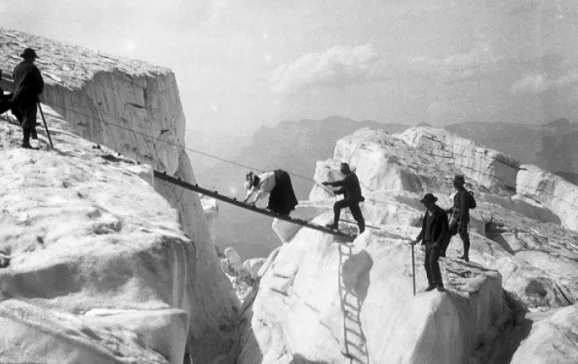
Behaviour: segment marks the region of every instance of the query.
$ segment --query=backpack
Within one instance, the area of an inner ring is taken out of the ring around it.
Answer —
[[[468,199],[468,203],[469,209],[474,209],[478,206],[477,205],[476,201],[474,197],[474,192],[472,191],[467,191],[468,193],[469,198]]]

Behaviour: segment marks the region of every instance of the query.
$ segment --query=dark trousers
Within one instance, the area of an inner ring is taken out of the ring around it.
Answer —
[[[22,145],[25,146],[30,146],[30,139],[31,135],[35,135],[36,133],[36,132],[35,128],[23,128],[23,140]]]
[[[334,213],[334,225],[337,226],[339,221],[341,209],[348,207],[350,210],[354,219],[358,223],[359,229],[359,234],[363,233],[365,229],[365,221],[362,215],[362,213],[358,202],[354,202],[347,199],[336,201],[333,207]]]
[[[426,245],[425,257],[424,264],[429,285],[443,285],[439,262],[440,247],[428,242]]]
[[[469,223],[464,224],[462,228],[459,227],[459,223],[455,220],[451,220],[446,237],[444,241],[444,246],[442,247],[440,255],[445,258],[446,252],[452,237],[458,233],[460,237],[463,242],[464,256],[469,256],[470,245],[470,241],[469,234],[467,230]]]
[[[19,122],[23,129],[23,146],[29,146],[30,137],[32,136],[33,139],[37,139],[36,124],[37,110],[37,103],[28,101],[20,104],[15,104],[12,110]]]

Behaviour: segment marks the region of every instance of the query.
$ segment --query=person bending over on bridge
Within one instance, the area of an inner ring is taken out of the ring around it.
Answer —
[[[253,206],[260,199],[269,194],[269,200],[267,208],[269,210],[283,216],[288,216],[298,203],[289,174],[279,169],[274,171],[264,173],[257,176],[253,172],[249,172],[246,176],[245,188],[247,189],[247,194],[243,203],[248,203]]]
[[[440,268],[438,263],[441,248],[448,230],[448,221],[446,212],[436,205],[437,197],[428,192],[420,202],[424,204],[425,208],[427,209],[422,221],[422,229],[417,237],[411,244],[414,245],[421,240],[423,245],[426,245],[424,264],[428,281],[428,287],[424,290],[427,292],[437,288],[438,291],[444,291],[443,283]]]
[[[340,210],[347,207],[350,209],[353,217],[358,224],[359,228],[359,234],[363,233],[365,229],[365,222],[359,204],[365,200],[362,194],[360,185],[357,175],[350,170],[348,163],[341,163],[340,172],[346,176],[343,180],[331,182],[323,182],[322,184],[326,186],[341,187],[341,188],[333,193],[338,194],[343,194],[345,199],[335,202],[333,207],[334,213],[334,223],[326,225],[326,227],[337,230],[340,214]]]
[[[12,102],[15,106],[17,113],[17,117],[23,129],[23,140],[22,147],[30,149],[30,136],[36,137],[36,121],[38,97],[43,92],[44,82],[41,73],[34,63],[35,59],[39,57],[32,48],[26,48],[20,56],[24,59],[14,69],[13,75],[14,79],[14,93],[12,98]]]

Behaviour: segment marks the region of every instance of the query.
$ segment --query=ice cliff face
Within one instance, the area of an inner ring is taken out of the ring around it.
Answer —
[[[123,155],[193,183],[195,178],[184,147],[185,121],[174,75],[170,70],[141,62],[114,57],[94,51],[6,29],[0,29],[1,55],[6,62],[4,72],[10,72],[19,60],[18,56],[25,46],[36,48],[41,58],[36,61],[44,76],[46,87],[41,101],[53,109],[56,116],[64,121],[57,127],[95,143],[106,146]],[[186,330],[188,334],[187,349],[197,361],[203,362],[225,352],[231,347],[239,302],[220,268],[201,203],[197,194],[174,187],[162,181],[154,181],[154,189],[168,201],[178,212],[178,219],[185,234],[197,247],[185,255],[195,267],[195,277],[205,277],[189,281],[196,293],[189,296],[184,305],[188,305]],[[7,139],[9,145],[15,144]]]
[[[2,325],[0,350],[3,362],[87,363],[181,363],[187,345],[187,336],[199,293],[194,285],[197,278],[196,245],[181,231],[177,212],[150,186],[151,169],[128,159],[116,157],[108,148],[94,149],[93,144],[69,134],[54,132],[52,136],[59,151],[50,151],[45,143],[39,152],[11,147],[18,144],[19,130],[4,122],[0,125],[3,163],[0,167],[0,177],[3,188],[0,194],[1,221],[0,248],[6,264],[0,271],[0,320]],[[47,107],[47,114],[52,125],[57,123]]]

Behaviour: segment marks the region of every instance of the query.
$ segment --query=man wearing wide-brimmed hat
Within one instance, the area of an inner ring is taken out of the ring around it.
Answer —
[[[26,48],[20,56],[24,59],[14,68],[13,76],[14,78],[14,92],[12,101],[17,111],[17,117],[23,129],[23,138],[22,147],[31,149],[30,136],[36,136],[36,122],[38,97],[42,93],[44,86],[44,82],[41,73],[34,63],[35,59],[38,57],[34,49],[30,48]]]
[[[412,243],[414,245],[421,240],[422,244],[426,246],[424,264],[428,281],[428,286],[425,290],[426,292],[437,288],[438,291],[445,291],[438,260],[441,248],[447,233],[448,225],[447,213],[436,204],[437,198],[432,193],[427,193],[420,201],[427,209],[422,221],[422,229],[420,233]]]
[[[451,210],[451,215],[448,232],[441,251],[441,256],[445,258],[447,247],[448,247],[452,237],[458,233],[463,243],[463,255],[458,258],[469,262],[470,241],[468,231],[468,225],[470,221],[470,201],[471,197],[469,193],[465,188],[465,180],[463,175],[457,174],[453,180],[453,185],[456,190],[454,197],[454,203]]]
[[[246,176],[245,187],[247,191],[246,196],[243,203],[248,203],[253,206],[260,199],[268,195],[269,197],[267,208],[272,211],[283,216],[289,216],[290,212],[294,210],[298,203],[291,181],[290,175],[285,171],[279,169],[267,172],[260,175],[256,175],[250,171]]]

